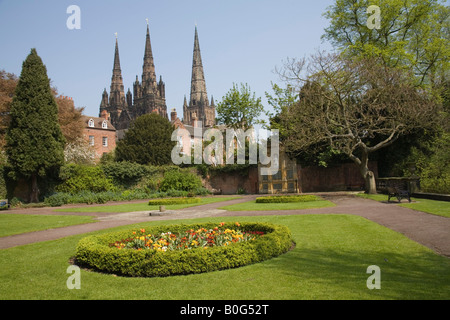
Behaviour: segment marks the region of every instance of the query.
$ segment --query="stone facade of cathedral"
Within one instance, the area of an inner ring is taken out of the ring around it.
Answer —
[[[129,128],[132,122],[139,116],[150,113],[156,113],[168,119],[167,108],[165,94],[165,84],[162,80],[162,75],[157,82],[148,24],[147,29],[141,81],[136,77],[133,87],[133,94],[129,88],[125,95],[120,63],[118,41],[116,37],[113,69],[109,95],[105,87],[103,92],[100,107],[99,116],[110,121],[113,126],[118,130],[118,137],[123,136],[123,131]],[[215,126],[215,107],[213,99],[209,102],[206,90],[206,85],[201,57],[197,28],[195,29],[195,30],[190,99],[188,104],[185,96],[184,100],[183,111],[183,119],[176,121],[171,117],[171,121],[177,126],[192,126],[200,121],[204,127]]]

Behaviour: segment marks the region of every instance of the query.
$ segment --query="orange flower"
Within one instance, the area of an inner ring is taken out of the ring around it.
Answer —
[[[234,224],[239,227],[241,225],[237,222]]]
[[[139,230],[143,233],[145,233],[145,229],[141,229]]]

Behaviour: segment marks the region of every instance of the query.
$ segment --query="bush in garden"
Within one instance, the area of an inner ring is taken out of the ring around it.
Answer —
[[[202,187],[202,183],[200,177],[193,173],[188,170],[169,170],[164,173],[164,177],[160,184],[159,189],[161,191],[175,190],[184,191],[192,191]]]
[[[44,203],[49,206],[55,207],[56,206],[62,206],[62,205],[70,203],[72,195],[71,197],[71,195],[67,193],[59,192],[60,193],[56,193],[44,199]]]
[[[111,179],[114,183],[122,186],[128,188],[137,184],[142,178],[150,176],[160,172],[158,167],[144,165],[133,162],[125,161],[121,162],[110,162],[106,163],[101,166],[106,176]]]
[[[260,197],[256,198],[256,203],[279,203],[298,202],[305,202],[321,200],[320,198],[314,195],[292,195],[290,196],[272,196]]]
[[[91,166],[71,164],[61,167],[60,178],[64,181],[56,187],[56,192],[64,192],[73,194],[87,190],[94,193],[109,191],[116,191],[117,188],[114,186],[111,180],[107,178],[100,166]]]

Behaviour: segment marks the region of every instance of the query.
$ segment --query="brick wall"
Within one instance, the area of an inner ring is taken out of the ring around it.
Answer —
[[[112,125],[108,119],[108,115],[104,114],[105,117],[97,117],[83,116],[82,120],[84,123],[84,129],[83,133],[84,137],[88,143],[95,150],[96,158],[97,160],[101,158],[104,153],[108,153],[114,150],[116,146],[116,129]]]
[[[219,174],[215,174],[207,179],[208,184],[213,188],[221,191],[221,194],[236,194],[240,188],[241,189],[245,190],[245,193],[252,194],[258,193],[258,168],[249,168],[248,175],[244,175],[237,173],[232,173],[228,172]]]
[[[299,168],[298,172],[301,189],[301,192],[339,191],[346,190],[363,190],[365,182],[361,175],[357,165],[353,163],[347,163],[337,166],[323,168],[325,167],[307,167]],[[369,169],[373,171],[376,177],[378,177],[377,162],[369,162]]]

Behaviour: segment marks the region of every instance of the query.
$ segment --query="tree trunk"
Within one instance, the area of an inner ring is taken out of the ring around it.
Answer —
[[[375,194],[377,193],[376,188],[376,184],[375,177],[373,172],[369,170],[367,170],[367,173],[365,179],[365,185],[366,193],[371,194]]]
[[[373,172],[369,170],[368,165],[368,156],[369,154],[367,150],[363,150],[362,160],[360,164],[360,171],[365,181],[365,189],[366,193],[371,194],[376,194],[376,186],[375,177]]]
[[[31,179],[31,185],[30,198],[29,202],[32,203],[39,202],[39,190],[37,180],[37,174],[32,174]]]
[[[377,193],[376,189],[376,185],[375,176],[373,172],[369,170],[368,165],[368,159],[369,153],[367,149],[368,148],[361,148],[362,154],[361,160],[356,157],[352,155],[350,156],[355,163],[359,166],[360,172],[365,182],[365,189],[366,193],[371,194],[375,194]]]

